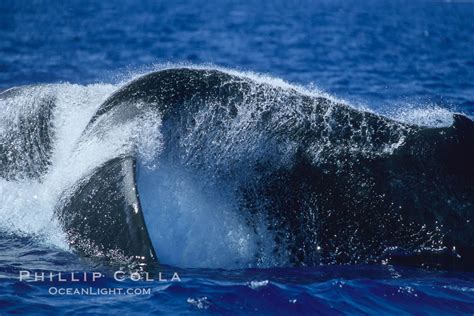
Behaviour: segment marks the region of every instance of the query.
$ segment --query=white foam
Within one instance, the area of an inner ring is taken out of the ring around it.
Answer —
[[[267,286],[269,283],[269,281],[267,280],[260,281],[254,280],[252,282],[251,280],[248,284],[249,287],[254,290]]]
[[[450,126],[453,122],[453,112],[436,104],[404,104],[393,108],[387,113],[388,116],[398,121],[410,124],[429,127],[445,127]]]
[[[41,181],[37,180],[7,181],[0,178],[0,227],[21,234],[26,234],[36,236],[49,243],[65,248],[64,235],[58,227],[53,215],[55,205],[66,186],[75,181],[81,172],[81,164],[87,163],[83,160],[72,160],[71,157],[75,143],[81,134],[85,126],[97,108],[115,88],[111,85],[95,85],[83,86],[66,84],[35,87],[35,93],[28,92],[8,99],[1,105],[5,113],[14,113],[19,116],[18,110],[31,102],[31,98],[37,98],[45,94],[53,95],[56,99],[53,122],[55,130],[54,144],[50,168]]]

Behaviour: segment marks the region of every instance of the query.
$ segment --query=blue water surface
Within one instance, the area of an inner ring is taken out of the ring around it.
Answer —
[[[474,115],[474,3],[470,1],[289,1],[216,1],[50,1],[2,0],[0,4],[0,90],[24,84],[62,82],[80,83],[117,82],[129,73],[150,69],[156,64],[175,63],[209,64],[264,73],[306,86],[315,86],[337,96],[382,112],[405,107],[432,105]],[[351,314],[412,314],[425,315],[474,313],[474,274],[465,272],[439,271],[384,265],[225,270],[163,268],[164,273],[178,272],[182,282],[115,281],[112,268],[89,262],[71,253],[47,247],[33,238],[6,231],[0,234],[0,313],[106,314],[113,313],[135,314],[157,312],[168,314],[207,312],[218,314],[317,314],[328,315]],[[21,270],[62,272],[69,277],[72,271],[101,272],[106,276],[98,282],[19,282],[18,277]],[[150,288],[149,295],[52,295],[49,288],[59,285],[63,287],[122,288]]]

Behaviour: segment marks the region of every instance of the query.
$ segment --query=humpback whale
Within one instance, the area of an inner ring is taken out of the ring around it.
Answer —
[[[211,69],[177,68],[157,71],[142,76],[121,87],[100,106],[85,129],[77,145],[93,136],[105,141],[111,126],[120,126],[130,121],[153,115],[161,121],[160,134],[164,146],[154,157],[157,166],[170,166],[200,180],[203,191],[225,190],[232,199],[233,210],[242,214],[248,227],[259,234],[260,227],[255,223],[263,217],[276,245],[273,251],[275,256],[287,255],[291,265],[348,264],[381,262],[473,270],[474,264],[474,122],[462,114],[454,114],[452,126],[437,128],[404,123],[371,112],[358,110],[331,98],[306,92],[289,85],[273,84],[253,78]],[[128,258],[141,265],[156,263],[160,257],[151,241],[142,208],[140,188],[137,183],[141,178],[153,176],[153,172],[140,168],[139,144],[101,164],[65,192],[55,211],[72,247],[85,255]],[[40,160],[45,161],[31,176],[38,176],[47,166],[48,155],[43,153]],[[49,126],[42,123],[40,139]]]

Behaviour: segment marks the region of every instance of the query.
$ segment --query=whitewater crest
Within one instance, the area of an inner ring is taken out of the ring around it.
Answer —
[[[468,118],[439,110],[431,111],[411,110],[404,122],[353,108],[347,103],[317,91],[309,91],[273,78],[227,70],[196,67],[176,67],[141,75],[118,85],[101,84],[84,86],[65,84],[28,86],[10,89],[0,94],[0,106],[4,113],[0,118],[0,210],[2,230],[35,235],[57,246],[71,248],[88,256],[97,257],[131,258],[140,261],[155,261],[185,267],[216,267],[231,268],[344,263],[386,262],[465,267],[472,253],[468,245],[474,238],[472,227],[474,198],[471,159],[473,155],[474,124]]]

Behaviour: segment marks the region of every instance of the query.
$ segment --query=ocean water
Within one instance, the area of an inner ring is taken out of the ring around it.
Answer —
[[[111,146],[92,146],[78,164],[71,165],[69,157],[70,147],[102,102],[124,83],[149,71],[182,65],[226,69],[235,73],[246,73],[276,85],[289,83],[307,90],[341,99],[353,106],[419,125],[440,126],[450,125],[452,112],[461,112],[472,117],[474,112],[474,4],[469,1],[217,1],[150,1],[82,2],[10,1],[0,2],[0,91],[20,85],[39,84],[33,94],[2,104],[0,133],[7,136],[10,123],[24,113],[33,113],[40,108],[31,95],[56,95],[58,109],[54,114],[56,143],[52,167],[43,181],[0,181],[0,313],[40,314],[45,313],[107,314],[111,313],[142,314],[154,313],[173,314],[201,313],[230,314],[460,314],[472,315],[474,311],[474,276],[472,272],[434,270],[400,266],[368,264],[307,267],[286,267],[284,262],[270,262],[262,267],[236,258],[237,254],[246,259],[248,247],[238,247],[219,238],[218,230],[196,230],[196,234],[179,240],[168,238],[162,248],[161,282],[157,271],[151,276],[154,280],[114,279],[115,268],[80,256],[69,250],[53,218],[53,209],[64,188],[91,166],[97,164],[115,149]],[[20,280],[21,271],[54,273],[51,281]],[[192,220],[215,227],[221,225],[220,218],[206,213],[202,217],[190,216]],[[167,231],[179,235],[186,228],[165,217]],[[53,288],[87,289],[89,294],[55,293]],[[193,200],[185,202],[205,210],[208,204]],[[123,289],[123,293],[97,293],[101,289]],[[14,148],[26,149],[21,142],[12,144]],[[158,142],[143,147],[156,150]],[[175,271],[181,281],[170,281]],[[93,273],[103,276],[92,282]],[[152,132],[156,126],[146,126]]]

